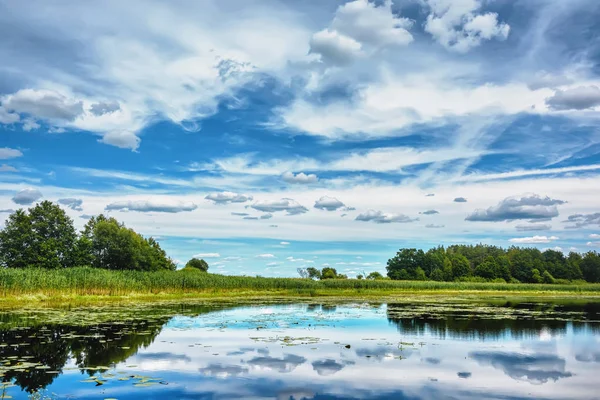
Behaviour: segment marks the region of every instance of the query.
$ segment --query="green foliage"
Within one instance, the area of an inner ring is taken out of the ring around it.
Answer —
[[[384,279],[384,276],[380,273],[376,271],[374,271],[368,274],[366,279],[371,280],[380,280]]]
[[[580,261],[580,266],[582,273],[583,277],[587,282],[591,282],[596,283],[600,282],[600,254],[596,252],[587,252],[584,256]]]
[[[479,245],[453,245],[446,248],[439,246],[425,252],[412,248],[400,249],[393,258],[389,259],[387,264],[388,276],[395,280],[419,280],[477,282],[542,283],[552,284],[559,282],[567,283],[579,281],[596,282],[600,283],[600,255],[594,251],[583,255],[572,252],[566,257],[562,252],[552,250],[540,251],[534,248],[526,248],[512,247],[505,249],[495,246]]]
[[[53,269],[73,266],[75,259],[75,253],[76,233],[72,221],[60,207],[48,201],[42,201],[27,211],[18,210],[9,216],[4,227],[0,232],[0,262],[4,267],[19,268],[32,267]]]
[[[5,227],[0,232],[0,265],[10,268],[42,268],[53,269],[87,265],[107,269],[132,269],[148,271],[174,270],[176,266],[154,238],[146,239],[139,234],[119,223],[113,218],[107,218],[102,215],[90,219],[79,237],[74,229],[73,222],[59,206],[45,200],[27,211],[18,210],[8,217]]]
[[[337,272],[335,268],[328,267],[324,267],[321,272],[321,278],[319,279],[336,279],[338,276]]]
[[[358,274],[356,277],[356,279],[361,280],[364,278],[362,274]]]
[[[314,267],[308,267],[307,269],[308,277],[311,279],[321,279],[321,271]]]
[[[195,257],[191,259],[186,263],[185,268],[192,268],[197,269],[203,272],[207,272],[209,267],[207,262],[205,260],[196,258]]]
[[[546,269],[542,275],[542,282],[546,284],[553,284],[555,283],[555,279]]]

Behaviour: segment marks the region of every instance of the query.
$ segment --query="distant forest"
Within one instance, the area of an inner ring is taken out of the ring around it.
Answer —
[[[440,246],[426,251],[413,248],[402,248],[387,263],[387,274],[390,279],[399,280],[471,281],[490,281],[524,283],[564,283],[584,280],[591,283],[600,283],[600,254],[592,251],[583,254],[572,252],[566,256],[562,252],[554,250],[541,251],[535,248],[511,247],[507,249],[489,245],[480,244],[476,245],[453,245],[446,248]]]

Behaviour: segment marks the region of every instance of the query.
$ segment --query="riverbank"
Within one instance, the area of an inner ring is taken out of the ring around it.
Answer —
[[[10,305],[22,303],[35,303],[137,301],[198,299],[210,299],[215,300],[296,298],[301,299],[319,298],[376,299],[402,298],[423,295],[431,296],[522,297],[600,298],[600,284],[524,284],[457,282],[366,280],[349,279],[316,281],[297,278],[275,278],[228,276],[199,272],[163,271],[159,272],[115,271],[87,268],[72,268],[56,270],[26,269],[0,269],[0,305]]]

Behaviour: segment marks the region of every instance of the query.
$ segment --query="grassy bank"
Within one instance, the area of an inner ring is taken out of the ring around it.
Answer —
[[[560,285],[415,281],[363,280],[329,280],[317,281],[295,278],[272,278],[227,276],[197,272],[157,272],[115,271],[87,268],[71,268],[56,270],[26,269],[0,269],[0,294],[5,303],[20,300],[32,301],[83,298],[136,298],[143,300],[170,298],[217,298],[280,297],[315,297],[319,296],[357,298],[392,296],[420,293],[431,295],[436,294],[524,295],[529,296],[575,296],[600,297],[600,284]]]

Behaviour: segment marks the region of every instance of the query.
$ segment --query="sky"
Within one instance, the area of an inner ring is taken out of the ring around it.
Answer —
[[[0,0],[0,222],[14,210],[45,200],[59,202],[80,230],[91,215],[108,214],[144,235],[155,237],[180,267],[193,256],[204,258],[214,273],[294,277],[298,268],[331,266],[349,275],[385,270],[386,261],[401,247],[429,248],[439,245],[484,243],[506,247],[514,245],[582,252],[600,249],[600,4],[597,0],[335,0],[179,0],[31,1]]]

